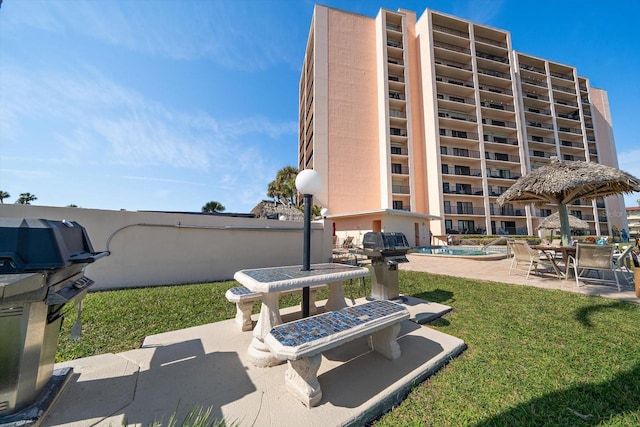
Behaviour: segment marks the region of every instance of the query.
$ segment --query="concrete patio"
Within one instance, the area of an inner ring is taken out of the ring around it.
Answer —
[[[323,399],[317,407],[308,408],[291,397],[284,384],[286,365],[269,368],[256,368],[246,361],[246,352],[252,336],[252,332],[240,332],[233,319],[147,337],[139,349],[116,354],[111,353],[56,364],[56,369],[68,367],[74,369],[66,384],[42,422],[42,426],[81,426],[150,425],[156,422],[165,424],[174,411],[180,421],[194,408],[211,408],[212,419],[224,419],[228,425],[295,426],[361,425],[387,411],[404,397],[415,384],[424,380],[466,349],[464,341],[421,325],[448,312],[452,307],[408,297],[405,302],[414,321],[404,321],[398,342],[402,351],[401,359],[391,361],[369,351],[365,341],[361,339],[325,353],[318,376],[323,390]],[[527,280],[522,273],[508,275],[511,259],[480,261],[409,254],[409,263],[400,264],[400,269],[530,286],[605,297],[640,304],[633,289],[628,286],[619,293],[614,286],[592,285],[575,288],[575,281],[561,281],[551,274],[531,275]],[[300,316],[297,307],[283,310],[284,321]]]

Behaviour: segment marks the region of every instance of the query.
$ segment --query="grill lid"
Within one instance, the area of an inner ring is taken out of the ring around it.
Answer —
[[[383,256],[404,255],[411,249],[405,235],[400,232],[366,232],[363,237],[363,251],[369,255],[378,256]]]
[[[107,252],[95,253],[84,227],[76,222],[64,220],[60,221],[43,219],[11,218],[0,218],[0,274],[22,273],[63,268],[73,263],[90,263],[107,254]]]

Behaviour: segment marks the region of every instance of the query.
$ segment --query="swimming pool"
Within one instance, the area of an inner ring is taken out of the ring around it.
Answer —
[[[420,247],[415,249],[412,253],[418,255],[440,257],[462,258],[466,259],[485,260],[497,260],[506,258],[507,256],[506,252],[501,252],[492,250],[484,251],[480,248],[466,247],[436,246],[428,246],[426,247]]]

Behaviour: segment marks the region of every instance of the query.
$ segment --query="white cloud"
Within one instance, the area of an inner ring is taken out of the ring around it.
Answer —
[[[16,7],[16,12],[8,16],[8,31],[25,26],[52,32],[78,34],[90,37],[112,45],[148,55],[180,60],[210,59],[228,68],[252,71],[265,69],[279,63],[284,63],[296,68],[300,65],[293,41],[299,34],[294,37],[289,33],[294,29],[281,22],[270,22],[260,10],[279,6],[268,2],[176,1],[86,1],[76,0],[72,2],[38,1],[20,2]]]

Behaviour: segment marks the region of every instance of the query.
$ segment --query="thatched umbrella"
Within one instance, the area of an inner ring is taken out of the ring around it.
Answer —
[[[531,172],[521,177],[506,191],[496,201],[501,205],[507,202],[516,201],[540,206],[549,203],[557,204],[560,220],[562,240],[562,245],[569,245],[570,237],[570,229],[566,205],[578,199],[591,200],[599,197],[636,192],[640,192],[640,180],[630,174],[615,168],[592,162],[574,161],[561,161],[556,158],[552,158],[550,163]]]
[[[538,226],[537,229],[559,230],[561,228],[559,212],[555,212],[542,220]],[[570,229],[580,229],[584,230],[589,228],[589,224],[585,221],[573,215],[568,214],[568,218],[569,224]]]

